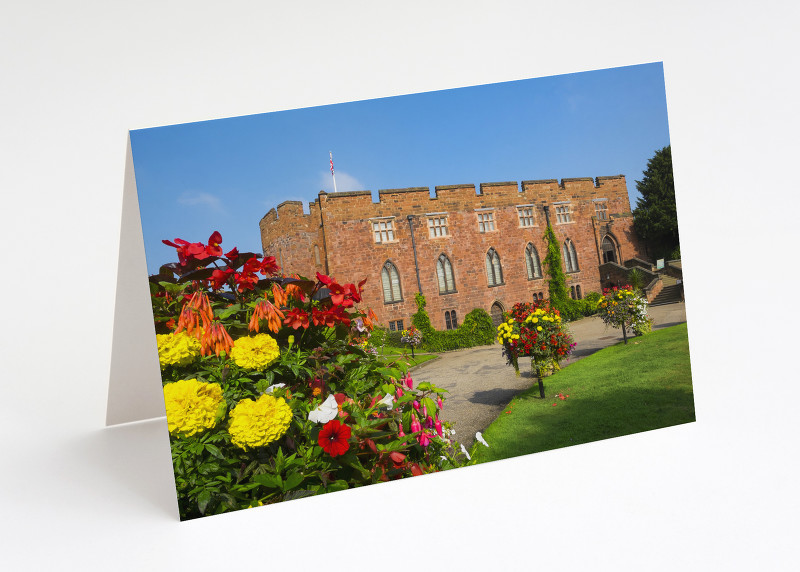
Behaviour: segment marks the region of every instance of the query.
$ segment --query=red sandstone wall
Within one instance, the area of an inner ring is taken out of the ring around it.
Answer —
[[[316,272],[325,272],[325,256],[324,245],[320,235],[320,221],[318,204],[310,203],[310,215],[304,215],[302,203],[298,201],[287,201],[278,205],[277,209],[271,209],[260,221],[261,238],[265,256],[275,256],[284,273],[285,272],[314,278]],[[316,264],[314,245],[320,249],[320,264]]]
[[[620,260],[644,255],[632,230],[629,201],[624,177],[598,177],[597,186],[591,178],[557,180],[482,184],[478,195],[473,184],[436,187],[436,198],[430,198],[428,188],[420,188],[379,191],[379,203],[373,203],[371,192],[321,194],[311,206],[312,215],[302,215],[300,202],[279,205],[277,218],[271,210],[261,222],[262,238],[265,248],[280,249],[289,272],[325,271],[313,263],[313,243],[328,253],[328,273],[341,282],[356,282],[367,277],[363,301],[376,312],[382,324],[401,318],[407,327],[416,308],[413,295],[418,291],[408,214],[412,215],[422,291],[428,302],[427,308],[434,328],[445,329],[444,311],[456,310],[459,324],[468,312],[477,307],[488,310],[497,301],[507,310],[517,301],[531,301],[539,291],[547,297],[546,277],[528,281],[524,256],[526,244],[532,242],[542,260],[546,253],[544,234],[546,225],[543,207],[548,206],[553,230],[560,241],[570,238],[576,247],[580,271],[569,275],[569,285],[580,285],[583,294],[601,289],[599,244],[605,234],[610,232],[619,245]],[[392,261],[400,272],[403,302],[384,304],[380,275],[381,268],[387,260]],[[435,261],[441,253],[445,253],[453,264],[456,293],[439,295]],[[395,241],[387,244],[375,244],[370,218],[394,216]],[[488,288],[484,256],[493,247],[502,261],[504,284]],[[449,236],[429,238],[427,213],[447,212]],[[494,208],[495,231],[478,232],[476,208]],[[516,204],[535,204],[535,227],[520,227]],[[570,201],[573,222],[558,225],[553,202]],[[597,222],[592,199],[607,198],[610,222]],[[319,224],[321,210],[325,240]]]

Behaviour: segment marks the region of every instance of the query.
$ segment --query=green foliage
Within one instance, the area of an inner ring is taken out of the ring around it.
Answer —
[[[642,272],[637,268],[632,268],[628,274],[628,280],[630,285],[635,292],[640,292],[644,286],[644,276]]]
[[[679,247],[679,239],[671,151],[671,147],[667,146],[657,151],[649,161],[641,181],[636,181],[637,190],[641,195],[633,212],[635,232],[644,239],[654,258],[669,258]]]
[[[494,343],[496,332],[490,315],[482,309],[476,308],[466,315],[463,321],[456,329],[444,331],[438,331],[433,328],[428,315],[424,308],[426,303],[424,296],[418,293],[416,297],[418,312],[412,316],[412,324],[423,333],[421,349],[434,352],[439,352],[490,344]]]
[[[566,299],[562,301],[557,308],[563,320],[568,321],[573,321],[596,314],[598,310],[599,297],[597,300],[585,298],[581,300]]]
[[[545,235],[545,239],[547,243],[547,253],[543,261],[548,275],[548,288],[550,305],[555,308],[561,310],[563,304],[569,300],[569,293],[566,283],[566,276],[563,270],[560,245],[550,225],[548,224]]]
[[[402,332],[398,331],[393,331],[383,328],[375,327],[372,332],[370,338],[370,345],[375,348],[379,349],[384,346],[402,347],[401,336]]]
[[[604,297],[599,292],[591,291],[584,297],[584,301],[588,304],[593,304],[595,312],[600,301]]]

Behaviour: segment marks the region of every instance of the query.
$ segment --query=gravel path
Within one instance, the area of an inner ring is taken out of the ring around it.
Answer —
[[[508,366],[501,353],[501,347],[497,344],[444,353],[438,359],[423,363],[411,371],[415,383],[427,381],[448,391],[441,419],[455,423],[456,439],[469,448],[475,440],[475,433],[483,430],[493,422],[515,395],[535,384],[535,378],[531,376],[530,368],[521,367],[520,377],[516,376],[512,367]],[[622,341],[621,330],[606,327],[600,318],[590,317],[568,324],[577,344],[572,356],[562,366],[567,365],[598,350]],[[685,302],[649,308],[648,312],[654,320],[654,329],[675,325],[686,321]]]

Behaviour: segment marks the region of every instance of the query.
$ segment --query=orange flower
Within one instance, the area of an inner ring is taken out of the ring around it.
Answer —
[[[285,290],[286,294],[299,301],[303,301],[303,293],[300,287],[295,284],[291,283],[286,285]]]
[[[258,303],[254,309],[253,315],[249,324],[250,331],[259,332],[259,323],[262,319],[268,321],[268,327],[273,333],[277,333],[281,327],[281,321],[284,317],[283,312],[265,299]]]
[[[272,291],[273,297],[275,304],[279,307],[286,306],[288,298],[286,293],[277,283],[273,283]]]
[[[222,323],[216,321],[209,327],[204,329],[203,333],[200,339],[201,345],[201,354],[204,356],[209,355],[213,351],[218,358],[222,351],[228,353],[233,346],[233,341],[225,329]]]

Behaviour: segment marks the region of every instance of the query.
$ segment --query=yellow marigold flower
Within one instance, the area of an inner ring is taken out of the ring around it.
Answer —
[[[252,448],[264,446],[278,439],[287,431],[293,416],[290,408],[283,398],[276,398],[270,395],[264,394],[256,401],[245,399],[239,402],[230,413],[230,421],[228,430],[233,444],[245,450]]]
[[[542,327],[541,326],[537,326],[537,331],[542,331]]]
[[[260,334],[250,337],[243,337],[236,340],[230,354],[231,359],[239,366],[247,369],[256,370],[263,370],[278,358],[280,354],[277,343],[272,337],[267,334]]]
[[[535,318],[535,317],[531,319],[531,322],[534,323],[538,323],[538,318]]]
[[[199,340],[184,332],[179,333],[161,334],[157,336],[158,351],[160,366],[162,370],[170,365],[188,365],[200,355],[201,349],[201,344]]]
[[[222,390],[220,384],[202,382],[195,379],[188,379],[166,384],[163,388],[169,432],[186,436],[190,436],[209,428],[213,428],[224,413],[225,405],[222,394]]]

